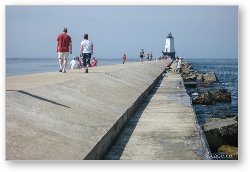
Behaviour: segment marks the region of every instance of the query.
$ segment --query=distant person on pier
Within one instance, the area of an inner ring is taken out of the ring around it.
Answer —
[[[72,53],[72,43],[71,38],[67,33],[67,28],[64,28],[62,33],[58,35],[57,40],[57,48],[58,56],[59,68],[60,66],[59,72],[67,73],[66,72],[67,60],[70,52],[71,55]]]
[[[77,61],[77,57],[75,57],[71,60],[70,65],[71,70],[76,69],[80,69],[80,67],[79,56]]]
[[[153,55],[151,51],[149,55],[149,60],[151,61],[153,57]]]
[[[150,53],[149,52],[145,55],[147,56],[147,60],[149,60],[150,56]]]
[[[83,62],[83,66],[85,69],[85,73],[88,73],[88,68],[90,65],[91,56],[93,53],[93,45],[92,41],[88,40],[88,34],[84,34],[84,39],[81,43],[80,50],[80,55],[82,56]]]
[[[177,63],[177,73],[180,74],[181,77],[182,73],[182,57],[179,57]]]
[[[176,64],[176,68],[175,71],[177,74],[177,69],[179,57],[177,55],[175,59]]]
[[[78,56],[77,55],[76,60],[79,64],[79,69],[82,68],[82,62]]]
[[[97,65],[97,61],[95,57],[94,56],[91,62],[91,67],[96,67]]]
[[[124,65],[126,61],[126,54],[124,53],[122,62],[123,62]]]
[[[140,60],[142,64],[143,62],[144,52],[143,47],[140,52]]]

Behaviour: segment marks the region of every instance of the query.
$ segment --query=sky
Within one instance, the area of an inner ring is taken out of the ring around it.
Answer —
[[[139,58],[139,52],[143,47],[146,52],[152,52],[155,58],[160,56],[165,46],[166,37],[170,31],[174,37],[176,54],[188,59],[199,58],[214,58],[219,59],[238,58],[238,6],[6,6],[6,58],[57,58],[56,41],[57,37],[62,31],[64,27],[68,27],[68,34],[71,36],[73,45],[73,52],[71,56],[78,56],[81,42],[85,33],[89,33],[89,38],[94,44],[94,56],[98,58],[113,59],[119,59],[126,53],[128,59],[132,59]]]

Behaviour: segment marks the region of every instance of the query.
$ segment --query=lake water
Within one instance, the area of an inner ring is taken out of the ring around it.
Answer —
[[[194,109],[196,112],[199,124],[203,125],[207,119],[213,117],[217,117],[221,118],[226,117],[229,115],[238,115],[238,59],[215,59],[211,60],[201,59],[191,59],[187,61],[193,65],[194,71],[201,73],[211,72],[215,72],[217,77],[218,77],[219,82],[209,85],[209,87],[205,88],[199,87],[201,88],[188,88],[187,91],[191,97],[193,93],[198,92],[198,90],[221,89],[228,89],[231,93],[232,98],[232,102],[230,103],[217,103],[214,105],[193,105]]]
[[[54,72],[59,70],[58,60],[53,58],[7,58],[6,63],[6,76],[10,76],[21,75],[37,73],[48,72]],[[103,66],[107,65],[120,64],[122,63],[122,59],[98,59],[97,58],[98,62],[97,66]],[[139,60],[137,59],[128,59],[127,58],[126,63],[135,62]],[[73,59],[69,59],[68,64],[68,69],[69,67],[69,62]]]

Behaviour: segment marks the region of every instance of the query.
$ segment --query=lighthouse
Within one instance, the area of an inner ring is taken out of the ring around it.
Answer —
[[[172,32],[170,32],[167,37],[166,40],[165,48],[163,52],[162,52],[164,56],[169,56],[173,59],[175,59],[175,53],[174,42],[174,38],[171,33]]]

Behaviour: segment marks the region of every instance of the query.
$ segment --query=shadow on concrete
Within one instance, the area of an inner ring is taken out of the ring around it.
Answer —
[[[141,104],[136,111],[134,115],[130,118],[125,126],[121,131],[119,135],[114,143],[104,157],[103,160],[120,160],[121,157],[125,148],[131,137],[143,112],[149,103],[151,99],[157,90],[160,85],[161,82],[163,78],[163,76],[158,82],[155,87],[147,97]]]
[[[67,108],[71,108],[70,107],[56,102],[52,100],[47,99],[33,94],[29,93],[25,91],[19,90],[6,90],[9,91],[15,91],[26,95],[30,96],[34,98],[36,98],[40,100],[44,101],[57,105],[62,106]]]

